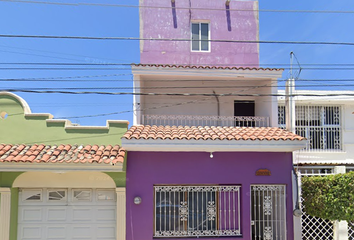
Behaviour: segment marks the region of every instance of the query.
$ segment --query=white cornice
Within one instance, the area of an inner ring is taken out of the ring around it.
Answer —
[[[350,94],[354,95],[354,91],[339,91],[331,90],[333,91],[313,90],[296,90],[294,94],[301,95],[309,95],[307,96],[295,96],[295,98],[294,98],[296,102],[317,104],[322,102],[324,104],[333,103],[331,104],[342,103],[353,103],[354,101],[354,97],[352,96],[345,96],[345,94]],[[277,98],[280,103],[285,103],[285,96],[282,96]],[[280,94],[284,95],[286,91],[282,90],[278,90],[278,94]],[[312,94],[313,95],[322,95],[320,96],[308,96]],[[339,95],[337,96],[332,96],[334,95]]]
[[[67,129],[73,130],[75,129],[79,130],[80,129],[86,129],[90,130],[97,129],[109,129],[111,123],[112,124],[126,124],[128,128],[129,122],[130,121],[122,120],[107,120],[106,122],[106,126],[87,126],[73,125],[70,120],[64,119],[46,119],[47,123],[60,123],[64,124],[64,128]]]
[[[242,77],[246,79],[250,78],[269,79],[273,79],[275,80],[282,77],[283,70],[263,70],[235,69],[206,69],[184,68],[177,68],[155,67],[146,67],[132,66],[132,71],[133,75],[163,75],[186,76],[194,76],[225,77],[231,77],[233,78]]]
[[[55,172],[62,171],[91,171],[112,172],[123,172],[123,163],[118,163],[114,165],[109,164],[87,163],[27,163],[5,162],[0,162],[0,168],[2,172],[11,172],[34,171],[57,171]]]
[[[292,141],[290,140],[277,140],[279,141],[271,140],[222,140],[184,140],[186,139],[180,140],[147,139],[149,140],[141,139],[129,139],[122,138],[122,147],[129,151],[165,152],[171,152],[175,151],[184,152],[248,152],[246,151],[255,152],[291,152],[302,149],[306,147],[306,140],[301,141],[297,140]]]

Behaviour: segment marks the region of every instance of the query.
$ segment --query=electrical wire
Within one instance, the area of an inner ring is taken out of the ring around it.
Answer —
[[[52,36],[46,35],[26,35],[4,34],[0,34],[0,38],[27,38],[50,39],[65,39],[88,40],[135,40],[142,41],[140,40],[149,41],[165,41],[188,42],[193,40],[189,38],[187,39],[179,38],[181,39],[169,38],[149,38],[127,37],[102,37],[80,36],[60,36],[50,35]],[[278,41],[256,40],[237,40],[215,39],[202,40],[206,42],[230,43],[251,43],[258,44],[256,43],[265,44],[290,44],[313,45],[335,45],[350,46],[354,46],[354,42],[336,42],[314,41]]]
[[[233,96],[252,97],[262,97],[266,96],[279,97],[284,97],[288,95],[282,94],[238,94],[226,93],[222,94],[206,93],[144,93],[138,92],[140,93],[126,92],[111,92],[89,91],[74,92],[70,91],[53,91],[49,90],[43,91],[30,90],[20,89],[2,89],[2,91],[13,92],[36,93],[44,93],[75,94],[88,94],[111,95],[128,95],[151,96],[179,96],[183,97],[192,96],[203,96],[216,97],[214,96],[223,97]],[[354,96],[354,93],[336,93],[334,94],[295,94],[291,95],[292,97],[301,96],[318,97],[341,96]]]
[[[172,7],[154,6],[145,6],[131,5],[115,4],[93,3],[78,2],[78,3],[57,2],[53,2],[45,1],[47,2],[27,0],[26,1],[20,0],[0,0],[0,1],[5,2],[29,3],[36,4],[56,5],[65,6],[90,6],[111,7],[134,8],[140,8],[163,9],[172,9]],[[259,12],[280,13],[306,13],[339,14],[353,14],[354,11],[329,10],[283,10],[261,9],[227,9],[227,11],[247,12],[251,12],[255,11]],[[221,9],[215,8],[197,8],[173,7],[173,9],[180,10],[195,10],[222,11],[226,11],[225,7]]]
[[[138,81],[147,82],[234,82],[243,79],[222,79],[224,80],[216,79],[146,79],[142,80],[126,79],[94,79],[96,80],[88,79],[75,79],[78,78],[93,78],[98,77],[121,76],[132,76],[132,74],[115,74],[84,76],[70,76],[62,77],[26,78],[11,78],[5,79],[7,78],[0,79],[0,81],[9,82],[26,81],[30,82],[33,81],[44,82],[42,81],[55,82],[98,82],[96,83],[105,82],[134,82]],[[353,82],[354,78],[352,79],[297,79],[296,82],[309,82],[307,81],[316,82]],[[285,81],[288,79],[278,79],[279,83]],[[68,78],[70,80],[64,80]]]
[[[146,90],[153,89],[157,90],[160,89],[225,89],[236,88],[234,89],[241,88],[248,88],[253,87],[248,85],[249,86],[194,86],[182,87],[170,86],[148,87],[135,87],[137,88],[131,87],[85,87],[49,87],[51,88],[45,87],[36,87],[22,88],[19,90],[55,90],[53,91],[60,90],[129,90],[148,89]],[[295,86],[298,88],[315,87],[354,87],[354,84],[337,84],[333,85],[327,84],[321,84],[319,83],[315,85],[299,85]],[[274,86],[258,86],[261,88],[271,88]],[[7,87],[13,90],[14,90],[18,89],[15,87]]]
[[[60,63],[50,62],[52,63],[44,62],[10,62],[0,62],[0,65],[51,65],[49,66],[55,65],[59,65],[59,66],[63,65],[86,66],[131,66],[137,65],[133,63]],[[354,63],[303,63],[305,64],[301,64],[301,66],[354,66]],[[289,64],[284,63],[262,64],[256,64],[248,63],[250,64],[240,63],[234,63],[233,66],[248,66],[246,67],[253,66],[289,66]],[[158,65],[175,66],[177,65],[172,63],[168,64],[154,63],[156,64],[146,64],[149,65]],[[213,66],[222,66],[229,67],[229,65],[223,64],[213,64]],[[177,66],[185,66],[189,67],[191,65],[187,65],[181,64]],[[202,66],[204,65],[199,65]]]

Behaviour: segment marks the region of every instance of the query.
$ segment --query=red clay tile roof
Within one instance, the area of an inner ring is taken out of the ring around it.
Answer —
[[[205,69],[224,70],[253,70],[257,71],[261,70],[266,71],[282,71],[285,69],[275,68],[270,68],[250,67],[246,67],[226,66],[215,66],[187,65],[180,65],[160,64],[132,64],[133,66],[142,67],[153,67],[172,68],[178,68],[183,69],[181,68],[188,69]]]
[[[0,162],[25,162],[48,163],[96,163],[115,164],[118,162],[124,162],[125,150],[118,145],[113,146],[109,145],[108,146],[100,145],[102,146],[94,145],[68,145],[70,144],[55,146],[57,145],[42,145],[44,144],[36,145],[23,145],[0,144]]]
[[[141,125],[137,126],[133,126],[124,134],[122,138],[129,139],[172,139],[203,140],[272,140],[305,140],[305,138],[277,127],[199,127],[191,126],[193,127],[184,126],[158,126]]]

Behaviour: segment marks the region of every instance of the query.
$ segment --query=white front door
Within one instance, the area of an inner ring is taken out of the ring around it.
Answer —
[[[112,240],[116,240],[116,199],[114,189],[98,189],[46,188],[39,188],[35,189],[20,189],[19,200],[18,240],[45,240],[52,239],[59,240],[80,239],[84,240],[89,239]]]

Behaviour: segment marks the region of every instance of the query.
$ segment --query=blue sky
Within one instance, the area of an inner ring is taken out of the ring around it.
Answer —
[[[138,8],[87,6],[75,6],[10,2],[0,1],[0,34],[43,35],[114,37],[139,37],[139,19]],[[91,40],[0,38],[0,63],[34,63],[139,63],[139,41],[126,40],[113,41]],[[354,14],[292,13],[260,12],[260,40],[295,41],[353,42],[354,36],[353,26]],[[16,93],[25,99],[34,113],[51,113],[56,118],[69,118],[72,122],[84,125],[105,125],[106,119],[132,120],[132,96],[83,95]],[[98,70],[12,70],[0,69],[0,79],[72,77],[59,82],[49,81],[0,81],[1,89],[16,88],[93,88],[98,91],[127,92],[131,89],[113,89],[132,87],[132,77],[129,66],[111,66]],[[289,53],[293,51],[301,64],[353,64],[354,46],[302,45],[260,44],[260,65],[268,68],[269,63],[273,67],[289,63]],[[314,79],[354,79],[354,70],[317,70],[303,69],[299,77],[307,81],[297,81],[298,86],[311,85],[305,88],[300,87],[297,89],[354,90],[354,81],[344,82],[310,81]],[[334,10],[345,11],[354,10],[354,1],[350,0],[333,1],[303,0],[291,1],[269,0],[260,0],[259,5],[260,9],[286,10]],[[133,5],[138,5],[138,0],[123,1],[97,0],[58,0],[54,2],[71,3],[99,3]],[[39,67],[44,66],[0,65],[0,68]],[[114,113],[125,111],[131,112],[95,117],[79,117],[91,115]],[[328,84],[345,84],[346,86],[329,87]],[[288,70],[284,70],[283,79],[288,76]],[[76,76],[85,76],[87,77],[73,78]],[[91,80],[81,82],[76,80]],[[303,67],[316,67],[304,65]]]

